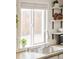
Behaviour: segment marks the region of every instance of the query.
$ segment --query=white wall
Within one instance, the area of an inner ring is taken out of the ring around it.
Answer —
[[[16,13],[18,16],[19,24],[18,22],[18,27],[16,29],[16,49],[19,48],[19,43],[20,31],[20,22],[21,24],[20,19],[20,5],[19,0],[16,0]]]

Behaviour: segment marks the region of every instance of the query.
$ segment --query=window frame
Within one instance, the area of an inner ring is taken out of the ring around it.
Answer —
[[[44,43],[47,43],[48,42],[47,38],[48,40],[47,33],[47,14],[48,16],[47,12],[48,13],[46,9],[38,9],[40,10],[44,10],[44,42],[36,43],[34,43],[34,23],[33,25],[34,21],[34,9],[30,9],[32,10],[31,12],[32,16],[31,14],[31,21],[32,19],[31,23],[32,27],[32,29],[31,33],[32,31],[31,36],[31,45],[36,45]],[[23,9],[28,9],[30,8],[20,8]]]

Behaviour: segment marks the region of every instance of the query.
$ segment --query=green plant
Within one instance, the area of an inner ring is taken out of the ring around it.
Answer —
[[[18,27],[18,24],[19,20],[18,19],[18,15],[16,15],[16,27]]]
[[[22,38],[20,42],[21,43],[23,47],[27,44],[27,40],[24,38]]]

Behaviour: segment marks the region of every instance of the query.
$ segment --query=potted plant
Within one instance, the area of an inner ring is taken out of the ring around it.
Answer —
[[[20,42],[22,46],[22,48],[26,48],[25,47],[27,43],[27,40],[24,38],[23,37],[20,41]]]

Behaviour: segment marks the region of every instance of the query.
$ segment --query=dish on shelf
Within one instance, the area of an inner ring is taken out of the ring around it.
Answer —
[[[63,17],[62,13],[56,13],[53,15],[54,19],[55,20],[59,20],[63,19]]]
[[[63,32],[63,30],[64,29],[60,28],[59,27],[58,32]]]

